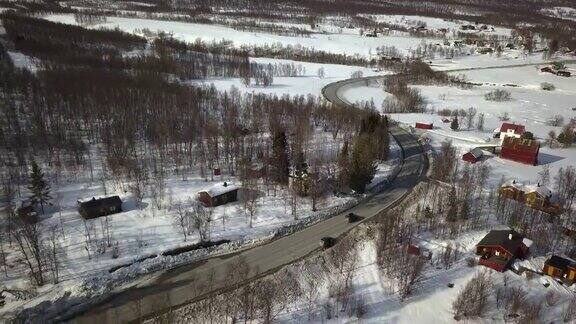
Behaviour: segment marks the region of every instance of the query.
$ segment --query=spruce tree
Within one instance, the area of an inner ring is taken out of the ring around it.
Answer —
[[[450,127],[453,131],[455,131],[459,129],[459,124],[457,116],[456,118],[455,116],[452,120]]]
[[[349,187],[350,183],[350,167],[349,146],[347,141],[345,141],[339,156],[338,159],[338,189],[341,191]]]
[[[449,207],[448,205],[447,217],[447,221],[451,222],[455,222],[457,220],[458,216],[458,208],[456,190],[454,186],[452,186],[452,187],[449,194],[448,201]]]
[[[32,170],[29,179],[29,183],[28,188],[31,192],[30,201],[34,204],[41,204],[42,213],[44,213],[44,204],[48,203],[51,198],[50,191],[50,187],[44,179],[44,175],[41,169],[33,159],[31,165]]]
[[[302,176],[306,174],[308,174],[308,165],[306,161],[304,153],[300,150],[299,150],[295,153],[293,153],[293,161],[294,173],[298,176]]]
[[[376,164],[373,151],[372,142],[368,133],[363,135],[360,135],[356,138],[352,152],[350,171],[350,187],[357,192],[362,193],[365,191],[366,187],[372,180],[376,172]]]
[[[271,159],[272,175],[273,180],[279,183],[284,185],[288,184],[289,176],[289,160],[287,142],[286,136],[284,132],[280,131],[274,135],[272,146],[272,155]]]
[[[462,220],[466,220],[469,218],[470,214],[470,205],[468,201],[468,200],[465,199],[462,204],[460,210],[459,214],[460,214],[459,218]]]
[[[388,159],[390,147],[389,124],[387,116],[381,117],[378,137],[379,141],[378,150],[380,154],[379,157],[381,161],[385,161]]]

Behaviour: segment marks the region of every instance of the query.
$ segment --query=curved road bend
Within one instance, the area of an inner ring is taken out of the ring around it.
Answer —
[[[392,126],[390,132],[396,138],[403,152],[403,160],[398,175],[388,188],[348,211],[292,234],[262,245],[239,252],[211,258],[206,260],[172,269],[159,274],[154,274],[134,286],[110,296],[86,310],[72,310],[67,314],[49,320],[54,321],[68,321],[78,323],[92,323],[96,324],[134,322],[153,317],[201,299],[214,292],[226,289],[224,280],[228,269],[243,259],[250,267],[249,280],[262,276],[303,258],[319,249],[320,239],[325,236],[338,237],[359,223],[349,224],[345,215],[351,211],[367,220],[377,215],[402,199],[420,180],[425,168],[425,162],[420,145],[412,135],[397,126]],[[203,288],[211,275],[214,279],[211,289]],[[327,97],[329,101],[334,97]]]

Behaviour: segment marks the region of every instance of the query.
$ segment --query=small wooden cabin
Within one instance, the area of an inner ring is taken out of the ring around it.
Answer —
[[[122,201],[119,196],[109,196],[111,197],[94,198],[83,201],[78,201],[79,208],[79,212],[82,217],[86,219],[91,219],[105,216],[113,214],[122,212]]]
[[[207,189],[200,191],[197,198],[204,206],[209,207],[214,207],[237,201],[238,193],[238,187],[232,184],[226,182],[222,183],[219,183]]]
[[[481,160],[483,156],[483,151],[479,148],[474,148],[474,149],[470,151],[462,156],[462,160],[466,161],[466,162],[474,164],[475,163]]]
[[[416,122],[415,127],[415,128],[420,129],[430,130],[433,129],[433,125],[432,123]]]
[[[576,280],[576,263],[572,260],[555,255],[552,255],[545,263],[543,268],[543,272],[549,276],[559,279],[571,286]]]

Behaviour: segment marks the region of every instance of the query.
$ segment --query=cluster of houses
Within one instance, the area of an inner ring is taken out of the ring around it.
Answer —
[[[501,158],[529,165],[537,165],[540,146],[539,142],[530,138],[525,138],[522,136],[526,133],[525,126],[511,123],[503,123],[500,128],[498,128],[493,132],[495,133],[494,137],[501,139],[500,154]],[[475,163],[481,160],[484,154],[481,149],[475,148],[462,156],[463,160],[470,163]]]
[[[460,29],[464,31],[489,31],[487,30],[493,31],[495,30],[494,27],[490,27],[484,24],[482,25],[474,24],[476,25],[470,24],[465,24],[460,26]]]
[[[555,215],[559,214],[561,210],[560,206],[552,202],[552,191],[545,186],[540,184],[532,185],[524,185],[513,180],[513,181],[503,184],[499,190],[500,197],[520,202],[533,209],[539,210],[548,214]]]
[[[524,138],[526,131],[525,127],[526,126],[512,123],[503,123],[500,128],[501,129],[495,131],[495,137],[499,137],[502,142],[500,154],[501,158],[510,160],[530,165],[537,165],[540,146],[539,142],[533,139],[528,138]]]
[[[524,125],[505,122],[498,128],[494,132],[494,137],[500,139],[500,156],[501,158],[529,165],[537,165],[540,147],[540,143],[536,140],[523,136],[527,133]],[[466,153],[462,156],[462,160],[472,164],[482,160],[484,153],[482,149],[478,147]],[[414,128],[422,130],[432,130],[434,127],[433,123],[421,122],[416,122]],[[497,145],[486,145],[484,149],[491,149],[495,152]],[[452,122],[447,117],[441,120],[445,123]]]
[[[476,246],[476,254],[479,255],[479,264],[495,270],[501,272],[511,269],[512,264],[517,260],[526,258],[529,254],[533,242],[517,232],[513,230],[491,230]],[[545,262],[540,274],[547,275],[556,279],[567,285],[572,285],[576,280],[576,262],[568,258],[556,255],[551,255]]]
[[[122,199],[116,195],[111,196],[95,197],[83,200],[81,199],[77,201],[78,211],[82,218],[87,219],[93,219],[123,212],[122,205]],[[218,183],[206,189],[199,191],[196,199],[206,207],[214,207],[237,201],[238,197],[238,191],[239,187],[235,185],[225,182]],[[26,200],[22,202],[22,206],[18,208],[17,213],[20,218],[28,223],[36,223],[39,219],[35,205]]]

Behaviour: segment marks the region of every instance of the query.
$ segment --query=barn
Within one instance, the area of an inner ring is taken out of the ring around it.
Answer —
[[[514,230],[492,230],[476,245],[476,254],[480,255],[479,264],[486,266],[500,272],[505,271],[516,258],[523,258],[528,255],[530,246],[532,245],[532,241],[524,237]]]
[[[537,165],[538,161],[538,157],[540,145],[538,141],[533,140],[516,138],[512,137],[505,137],[502,145],[500,158],[506,159],[530,165]]]
[[[483,151],[479,148],[474,148],[474,149],[468,152],[462,156],[462,160],[466,161],[466,162],[474,164],[475,163],[481,160],[483,156]]]
[[[556,255],[552,255],[545,263],[542,272],[552,277],[557,278],[570,285],[572,285],[576,279],[576,262],[570,259],[561,257]]]
[[[86,219],[91,219],[109,215],[122,212],[122,202],[119,196],[112,196],[108,197],[97,198],[93,197],[91,199],[83,201],[79,200],[78,202],[79,208],[79,212],[82,217]]]
[[[204,206],[209,207],[214,207],[237,201],[238,191],[238,187],[232,184],[226,182],[222,182],[199,192],[197,198]]]
[[[428,130],[433,129],[433,124],[431,123],[418,122],[415,124],[415,128],[419,129],[423,129]]]

